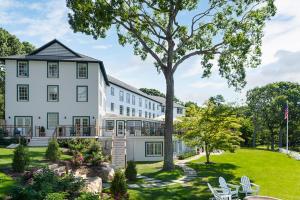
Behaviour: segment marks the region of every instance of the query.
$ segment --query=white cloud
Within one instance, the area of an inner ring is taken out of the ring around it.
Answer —
[[[96,49],[107,49],[112,47],[112,45],[94,45],[93,48]]]

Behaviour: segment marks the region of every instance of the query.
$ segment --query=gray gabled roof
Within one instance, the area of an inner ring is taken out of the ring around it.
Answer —
[[[55,39],[35,50],[31,53],[27,55],[17,55],[2,57],[0,57],[0,59],[7,60],[21,60],[42,61],[53,61],[74,62],[82,62],[99,63],[100,67],[101,70],[105,80],[106,84],[109,85],[109,83],[105,69],[104,65],[102,61],[82,54],[76,52],[72,50],[56,39]],[[48,55],[38,55],[39,53],[48,47],[56,43],[61,46],[71,53],[72,56],[68,56]]]
[[[163,97],[150,95],[151,97],[152,98],[156,100],[157,101],[159,101],[164,107],[166,104],[166,99]],[[176,107],[183,108],[185,107],[175,102],[173,102],[175,108]]]
[[[149,95],[130,85],[124,82],[109,75],[108,74],[108,79],[110,83],[118,86],[122,88],[130,91],[134,93],[142,96],[146,98],[157,102],[157,103],[161,103],[155,99],[154,99]]]

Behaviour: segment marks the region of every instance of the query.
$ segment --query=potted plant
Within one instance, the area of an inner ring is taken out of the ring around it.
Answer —
[[[45,129],[42,125],[40,128],[39,135],[40,133],[40,137],[45,137],[46,133],[45,135]]]

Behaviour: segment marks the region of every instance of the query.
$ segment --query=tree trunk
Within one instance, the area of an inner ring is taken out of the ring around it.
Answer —
[[[275,149],[275,136],[273,131],[271,131],[271,150],[274,151]]]
[[[252,141],[252,147],[255,148],[256,146],[256,138],[258,126],[257,123],[257,118],[255,115],[253,119],[254,129]]]
[[[279,134],[279,148],[282,148],[283,144],[283,129],[284,128],[280,127]]]
[[[165,75],[166,81],[166,100],[165,127],[164,146],[164,162],[163,169],[169,171],[174,169],[173,156],[173,144],[172,140],[173,130],[173,109],[174,85],[173,75],[171,72]]]
[[[207,145],[205,143],[205,149],[206,159],[206,163],[209,164],[210,162],[210,153],[209,153]]]

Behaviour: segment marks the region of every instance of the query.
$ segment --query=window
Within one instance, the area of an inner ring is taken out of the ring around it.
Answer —
[[[114,121],[112,120],[106,120],[105,123],[106,123],[105,128],[106,131],[113,131],[114,129]]]
[[[149,118],[151,118],[151,113],[149,111]]]
[[[145,108],[147,108],[148,104],[147,100],[145,100]]]
[[[59,76],[59,63],[57,62],[48,62],[47,69],[47,77],[50,78],[58,78]]]
[[[155,118],[155,114],[153,112],[153,118]]]
[[[88,77],[88,64],[86,63],[77,63],[77,79],[87,79]]]
[[[130,94],[128,93],[126,93],[126,102],[129,103],[130,103]]]
[[[145,112],[145,117],[146,119],[148,114],[146,110]]]
[[[157,110],[159,110],[159,104],[157,104]]]
[[[152,109],[155,110],[155,104],[153,102],[152,107]]]
[[[47,113],[47,129],[55,129],[59,124],[59,113]]]
[[[162,106],[162,111],[164,114],[165,110],[165,106]]]
[[[17,101],[29,101],[29,85],[17,85]]]
[[[136,96],[132,95],[132,104],[135,105],[135,97]]]
[[[132,108],[132,116],[135,117],[135,110],[136,109]]]
[[[48,85],[47,88],[47,101],[52,102],[58,102],[59,100],[59,86],[57,85]]]
[[[142,117],[142,110],[139,110],[139,117]]]
[[[88,100],[88,86],[77,86],[77,102],[87,102]]]
[[[114,96],[114,87],[111,87],[111,95]]]
[[[110,107],[111,111],[114,111],[114,103],[111,103],[111,109]]]
[[[183,113],[183,109],[178,107],[177,110],[177,114],[182,114]]]
[[[163,143],[161,142],[145,142],[145,156],[148,157],[159,157],[163,155]]]
[[[28,61],[17,61],[17,76],[20,77],[29,77],[29,68]]]
[[[123,115],[123,106],[121,104],[119,110],[120,115]]]
[[[141,132],[142,126],[141,127],[142,123],[143,122],[139,121],[128,120],[126,125],[127,133],[128,131],[130,135],[135,135]]]
[[[121,91],[119,93],[119,100],[123,102],[124,100],[124,93],[125,92]]]
[[[151,109],[151,102],[149,100],[149,109]]]
[[[130,116],[130,108],[128,106],[126,111],[128,112],[126,112],[127,116]]]
[[[139,98],[139,106],[142,107],[142,98]]]

